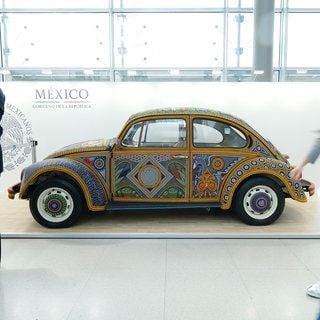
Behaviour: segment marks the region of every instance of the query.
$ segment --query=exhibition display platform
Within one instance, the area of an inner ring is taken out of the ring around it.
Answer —
[[[226,237],[231,238],[246,238],[250,237],[265,238],[276,238],[280,237],[291,238],[320,238],[320,208],[318,195],[309,198],[307,203],[300,203],[287,198],[285,209],[281,217],[274,223],[268,226],[249,226],[240,221],[233,213],[220,210],[207,211],[203,209],[159,210],[112,211],[100,213],[92,212],[85,213],[74,227],[62,229],[49,229],[41,226],[34,220],[29,210],[29,201],[17,199],[9,200],[5,192],[0,192],[1,211],[0,216],[0,231],[3,238],[17,237],[36,238],[123,238],[210,238]]]

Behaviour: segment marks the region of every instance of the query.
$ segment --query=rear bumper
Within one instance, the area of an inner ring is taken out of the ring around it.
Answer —
[[[8,198],[10,199],[14,199],[16,194],[20,192],[20,188],[21,184],[20,182],[8,188]]]
[[[301,179],[300,181],[303,189],[304,191],[309,193],[310,196],[313,196],[315,193],[315,184],[312,182],[306,181],[308,180]]]

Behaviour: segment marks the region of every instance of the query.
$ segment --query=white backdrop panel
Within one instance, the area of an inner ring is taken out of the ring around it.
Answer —
[[[292,163],[297,163],[304,157],[316,136],[315,130],[320,129],[320,84],[314,83],[174,83],[131,83],[56,82],[14,82],[1,84],[6,96],[6,112],[2,122],[4,133],[1,142],[4,149],[5,170],[0,179],[0,191],[5,191],[7,187],[18,181],[21,169],[32,162],[30,147],[20,147],[30,139],[38,140],[36,152],[38,160],[66,145],[81,141],[99,138],[115,137],[130,114],[147,109],[166,107],[206,107],[234,114],[244,119],[258,131],[271,140],[280,151],[290,155]],[[319,170],[320,160],[316,164],[307,166],[303,177],[320,184]]]

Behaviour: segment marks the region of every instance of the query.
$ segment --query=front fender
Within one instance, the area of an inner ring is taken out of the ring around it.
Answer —
[[[78,184],[82,190],[86,200],[89,209],[96,211],[103,210],[107,202],[107,195],[103,184],[95,174],[85,165],[77,161],[66,158],[57,158],[53,159],[46,159],[31,165],[24,169],[21,184],[19,195],[20,198],[28,198],[28,193],[30,186],[35,185],[41,176],[41,180],[46,174],[57,173],[63,173],[73,178]]]
[[[292,199],[302,202],[306,202],[307,200],[303,187],[300,181],[292,180],[289,175],[291,168],[287,163],[270,158],[261,157],[259,158],[252,159],[241,163],[232,170],[225,181],[221,193],[221,209],[230,209],[233,195],[240,184],[251,176],[263,175],[271,178],[276,181],[281,182]]]

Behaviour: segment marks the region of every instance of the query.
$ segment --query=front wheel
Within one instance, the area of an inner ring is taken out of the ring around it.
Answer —
[[[269,179],[261,177],[262,178],[254,178],[243,183],[237,191],[234,197],[232,208],[234,211],[242,221],[250,225],[268,225],[272,223],[280,217],[284,209],[285,201],[284,195],[279,185],[273,181]]]
[[[63,180],[53,179],[44,182],[36,187],[30,198],[29,207],[34,219],[40,224],[49,228],[63,228],[72,226],[79,218],[82,210],[82,203],[83,203],[81,195],[77,188],[70,182]]]

